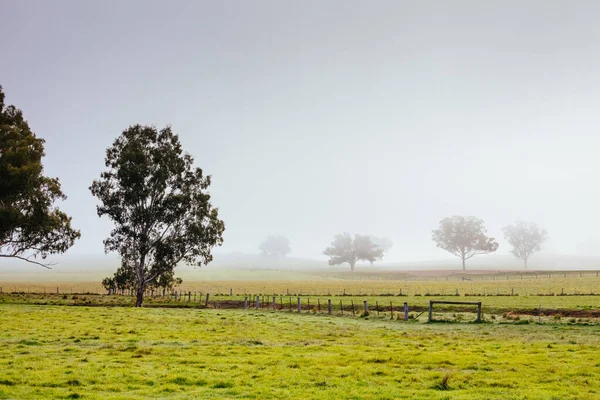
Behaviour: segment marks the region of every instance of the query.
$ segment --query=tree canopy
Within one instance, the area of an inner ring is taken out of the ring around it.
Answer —
[[[272,235],[263,240],[260,245],[259,248],[262,256],[272,257],[285,256],[291,252],[291,247],[289,239],[287,237],[279,235]]]
[[[487,236],[487,231],[482,220],[475,217],[453,216],[441,220],[438,229],[432,232],[432,238],[436,243],[437,247],[441,248],[461,258],[463,271],[465,268],[465,261],[477,255],[494,252],[498,249],[498,244],[495,239]]]
[[[115,226],[104,243],[106,252],[115,251],[122,257],[122,271],[131,271],[137,293],[136,306],[142,306],[144,292],[147,287],[161,277],[169,277],[179,262],[200,266],[212,260],[211,249],[223,243],[224,222],[218,217],[218,209],[213,207],[207,190],[211,182],[210,176],[204,176],[201,169],[193,167],[193,158],[183,152],[178,136],[168,127],[158,130],[152,126],[134,125],[125,130],[106,151],[105,163],[107,170],[91,185],[90,190],[102,203],[96,208],[99,216],[108,216]]]
[[[44,140],[36,136],[31,130],[21,110],[12,105],[5,105],[5,95],[0,85],[0,258],[14,258],[49,268],[49,264],[42,261],[50,254],[63,253],[80,237],[80,232],[71,227],[71,218],[54,206],[55,201],[66,199],[58,179],[48,177],[43,174]]]
[[[382,250],[382,256],[379,258],[382,259],[385,254],[386,253],[393,247],[393,243],[392,242],[389,238],[385,237],[379,237],[374,235],[370,235],[370,238],[373,243]],[[375,260],[374,260],[370,262],[372,265]]]
[[[119,267],[112,277],[107,277],[102,280],[102,284],[109,294],[115,294],[119,292],[122,294],[126,291],[135,291],[137,287],[137,280],[134,265],[123,260],[121,267]],[[176,285],[180,285],[184,281],[180,278],[174,276],[174,270],[165,270],[164,272],[156,277],[146,285],[146,289],[153,289],[162,290],[163,296],[168,290],[172,290]]]
[[[537,224],[530,222],[523,222],[521,221],[514,224],[508,225],[503,228],[504,236],[505,238],[513,248],[511,252],[514,256],[524,261],[524,267],[527,268],[528,259],[536,252],[541,251],[541,245],[546,241],[548,236],[546,231],[538,227]]]
[[[343,233],[335,236],[330,246],[326,248],[323,254],[330,257],[329,261],[329,265],[339,265],[344,263],[348,263],[353,271],[356,263],[361,260],[371,262],[380,259],[383,255],[383,250],[375,244],[370,236],[357,234],[353,237],[348,233]]]

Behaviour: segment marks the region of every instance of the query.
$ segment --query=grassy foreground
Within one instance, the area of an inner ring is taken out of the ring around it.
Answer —
[[[2,304],[0,308],[0,398],[64,398],[121,399],[170,398],[184,399],[211,398],[393,399],[404,398],[428,399],[600,399],[600,325],[577,326],[558,324],[428,324],[265,311],[82,307]]]

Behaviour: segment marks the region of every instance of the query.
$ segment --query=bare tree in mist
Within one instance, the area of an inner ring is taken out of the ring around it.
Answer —
[[[339,265],[344,263],[348,263],[353,271],[356,263],[360,260],[371,262],[380,259],[383,255],[383,250],[376,245],[369,236],[356,234],[354,238],[348,233],[336,235],[330,246],[326,248],[323,254],[330,257],[329,261],[329,265]]]
[[[272,257],[285,256],[291,252],[291,247],[289,239],[287,237],[279,235],[272,235],[263,240],[260,245],[259,248],[261,255],[268,257]]]
[[[386,253],[393,247],[393,243],[392,242],[389,238],[385,237],[380,237],[373,235],[369,235],[370,238],[373,243],[382,250],[382,256],[379,258],[382,259],[384,254]],[[374,260],[370,262],[371,266],[375,260]]]
[[[508,225],[503,228],[504,236],[505,238],[513,248],[510,252],[516,257],[524,261],[524,266],[526,269],[529,257],[536,252],[540,251],[541,245],[547,240],[548,236],[546,231],[538,227],[537,224],[530,222],[524,222],[520,221],[512,225]]]
[[[438,229],[432,232],[432,238],[436,243],[437,247],[441,248],[461,258],[462,262],[462,269],[465,270],[465,261],[477,255],[490,253],[496,251],[499,246],[495,239],[487,236],[487,231],[482,220],[475,217],[452,216],[441,220]]]

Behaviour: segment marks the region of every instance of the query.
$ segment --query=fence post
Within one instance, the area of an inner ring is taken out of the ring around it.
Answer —
[[[363,301],[364,309],[364,313],[365,315],[368,314],[368,304],[367,300],[365,300]]]
[[[209,296],[210,296],[208,292],[206,295],[206,301],[205,306],[208,306],[209,300]]]
[[[257,296],[256,299],[255,308],[258,309],[260,308],[260,296]]]
[[[391,301],[390,303],[390,310],[391,318],[393,321],[393,306]]]
[[[351,300],[352,311],[353,317],[355,314],[355,312],[353,300]]]
[[[379,310],[378,301],[376,301],[376,307],[377,315],[379,315]]]
[[[328,314],[331,315],[332,313],[332,306],[331,299],[328,299]]]
[[[299,297],[297,297],[297,310],[299,314],[301,311],[301,298]]]
[[[273,296],[272,299],[272,307],[274,311],[276,308],[276,296]]]
[[[408,321],[408,305],[405,301],[404,306],[404,321]]]
[[[477,322],[481,322],[481,304],[483,303],[479,302],[478,303],[477,320]]]
[[[230,296],[232,296],[232,288],[230,288],[229,295]]]
[[[188,294],[188,302],[191,302],[191,291],[189,291]]]
[[[429,323],[432,319],[433,304],[431,300],[430,302],[429,307],[428,318]]]
[[[247,309],[248,305],[248,296],[245,296],[244,301],[244,309]]]

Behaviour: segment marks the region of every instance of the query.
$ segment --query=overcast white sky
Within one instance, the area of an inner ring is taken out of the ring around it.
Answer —
[[[457,214],[482,217],[491,234],[501,239],[501,227],[516,220],[536,221],[550,233],[547,251],[570,254],[582,249],[597,253],[600,192],[598,183],[600,127],[600,2],[594,1],[158,1],[0,1],[0,82],[10,103],[22,108],[33,130],[47,141],[46,174],[59,177],[69,199],[61,205],[83,236],[69,254],[100,254],[111,222],[99,219],[88,187],[103,169],[104,150],[128,125],[137,124],[171,125],[198,166],[214,178],[210,193],[226,224],[225,245],[217,252],[256,252],[260,239],[272,233],[290,237],[294,256],[318,258],[334,234],[344,231],[388,236],[395,243],[387,261],[429,260],[448,256],[429,239],[441,218]],[[502,240],[498,254],[508,254],[508,245]]]

